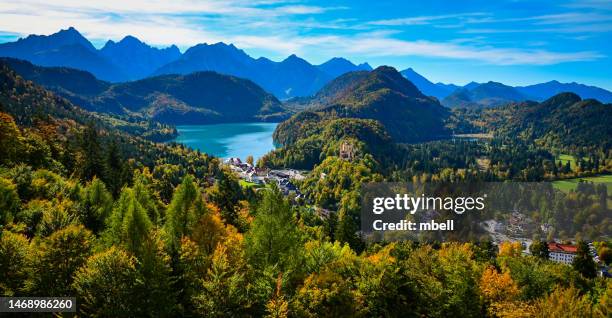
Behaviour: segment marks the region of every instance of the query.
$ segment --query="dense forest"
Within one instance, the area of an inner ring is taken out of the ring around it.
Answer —
[[[399,142],[416,142],[433,140],[449,136],[450,132],[444,125],[444,121],[449,115],[448,110],[440,105],[436,99],[424,95],[409,81],[393,68],[382,66],[370,72],[351,72],[340,76],[326,85],[312,98],[305,98],[289,103],[289,107],[300,109],[306,108],[310,111],[314,111],[326,118],[342,117],[347,118],[373,119],[379,121],[386,129],[389,135]]]
[[[0,289],[1,296],[76,296],[80,316],[109,317],[242,316],[295,317],[533,317],[607,317],[611,316],[612,281],[597,276],[585,242],[579,243],[578,260],[571,266],[550,262],[544,238],[538,241],[531,256],[522,255],[520,244],[506,243],[496,246],[489,241],[424,244],[412,242],[365,243],[359,236],[360,186],[369,181],[443,180],[509,180],[532,181],[611,172],[610,146],[583,145],[579,166],[568,167],[555,160],[556,143],[539,143],[500,132],[490,141],[446,140],[401,145],[394,141],[393,126],[382,120],[324,111],[302,112],[280,126],[274,137],[284,146],[260,160],[259,165],[313,169],[299,185],[309,203],[284,196],[274,185],[259,191],[241,186],[236,176],[215,158],[173,143],[157,144],[141,132],[158,133],[171,127],[148,121],[128,122],[125,118],[89,112],[17,75],[8,65],[1,65],[0,72]],[[600,208],[571,222],[599,227],[609,210]],[[609,198],[609,194],[599,187],[584,186],[572,195],[579,199]],[[379,93],[360,92],[364,96],[387,96],[387,76],[382,84],[374,80],[368,85]],[[601,255],[612,255],[609,241],[597,243]],[[327,218],[321,218],[312,205],[335,211]],[[389,94],[404,100],[404,92],[399,89]],[[348,160],[339,156],[339,150],[349,148]],[[479,122],[471,117],[466,126]],[[611,233],[607,226],[597,231]],[[563,208],[564,217],[572,218]]]
[[[14,70],[27,80],[33,81],[87,110],[127,117],[137,117],[168,124],[181,124],[256,121],[278,121],[287,117],[287,112],[278,100],[251,81],[210,71],[206,72],[198,72],[186,75],[163,75],[130,82],[112,84],[95,78],[92,74],[79,70],[62,67],[41,67],[26,61],[9,58],[1,58],[0,63]]]

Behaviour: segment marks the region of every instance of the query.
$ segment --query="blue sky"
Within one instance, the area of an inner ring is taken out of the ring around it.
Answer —
[[[0,4],[0,41],[11,41],[28,34],[50,34],[72,25],[99,47],[108,39],[118,40],[127,35],[133,35],[150,44],[161,47],[176,43],[182,50],[198,43],[212,43],[221,41],[234,44],[254,57],[265,56],[278,61],[293,53],[317,65],[335,56],[342,56],[356,63],[369,62],[372,66],[391,65],[401,70],[410,67],[433,81],[462,84],[472,81],[498,81],[513,85],[524,85],[556,79],[565,82],[575,81],[612,90],[612,79],[609,74],[612,67],[612,0],[562,1],[437,1],[301,1],[285,0],[175,1],[116,0],[94,1],[54,0],[22,0]]]

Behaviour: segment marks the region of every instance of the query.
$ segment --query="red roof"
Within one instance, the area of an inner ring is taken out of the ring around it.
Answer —
[[[548,246],[549,252],[553,252],[570,253],[576,253],[577,251],[577,246],[561,244],[556,243],[552,242],[553,243],[548,243]]]

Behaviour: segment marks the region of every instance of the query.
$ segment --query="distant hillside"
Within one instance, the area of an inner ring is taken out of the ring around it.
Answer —
[[[338,99],[355,88],[370,75],[368,71],[353,71],[345,74],[333,80],[317,92],[314,96],[310,97],[294,98],[285,102],[286,106],[295,110],[314,109],[324,107],[330,104],[335,100]]]
[[[14,59],[0,59],[26,79],[31,80],[68,99],[75,104],[92,111],[122,115],[137,115],[164,123],[175,124],[191,123],[196,124],[223,122],[281,120],[287,116],[279,101],[273,96],[267,93],[251,81],[212,72],[200,72],[187,75],[165,75],[132,82],[113,84],[98,80],[90,73],[68,68],[50,68],[36,66],[28,62]]]
[[[401,74],[409,80],[416,86],[418,87],[421,92],[428,96],[433,96],[441,100],[443,99],[455,91],[455,90],[460,87],[452,84],[433,83],[415,71],[411,68],[401,71]]]
[[[93,96],[97,95],[109,88],[111,84],[107,82],[99,80],[92,74],[88,72],[66,67],[43,67],[34,65],[27,61],[10,58],[0,58],[0,62],[6,63],[12,69],[25,78],[54,91],[65,97],[69,98],[76,95]]]
[[[462,88],[457,90],[442,100],[442,104],[447,107],[455,108],[460,107],[466,107],[470,108],[477,107],[495,107],[513,102],[528,100],[530,98],[512,87],[499,83],[491,81],[487,83],[467,86],[472,88]]]
[[[196,124],[261,120],[277,120],[282,119],[285,113],[279,101],[273,96],[267,93],[251,81],[212,72],[198,72],[187,75],[164,75],[131,82],[116,84],[92,100],[90,105],[93,109],[117,113],[130,112],[141,113],[147,117],[164,123],[181,124]]]
[[[20,64],[9,64],[6,60],[0,59],[0,111],[10,114],[18,125],[27,127],[37,125],[41,123],[50,123],[61,126],[63,130],[76,126],[84,126],[93,121],[97,127],[119,131],[154,141],[165,141],[175,138],[177,134],[176,128],[150,121],[146,121],[141,118],[136,119],[125,116],[121,118],[112,115],[100,113],[93,113],[86,110],[21,76],[13,69],[13,65],[26,66],[31,64],[20,60]],[[86,74],[83,78],[94,77],[88,73],[65,68],[53,68],[35,67],[30,69],[28,74],[36,76],[44,80],[52,74],[67,74],[58,78],[65,80],[72,78],[78,80],[73,75],[79,76]]]
[[[557,81],[550,81],[550,82],[520,87],[515,87],[518,91],[525,95],[533,97],[539,101],[547,99],[550,97],[563,92],[571,92],[577,94],[583,99],[592,98],[604,103],[612,103],[612,92],[606,90],[598,87],[575,83],[561,83]]]
[[[390,67],[380,67],[370,72],[351,72],[337,78],[328,84],[313,98],[307,101],[306,108],[321,114],[324,118],[343,117],[350,118],[373,119],[379,121],[396,142],[415,142],[436,139],[448,135],[448,131],[443,127],[443,121],[449,115],[448,111],[435,100],[424,95],[409,81],[394,69]]]
[[[612,104],[603,104],[593,99],[582,100],[578,95],[571,93],[563,93],[554,96],[542,103],[530,102],[515,103],[499,108],[485,110],[483,116],[491,129],[502,135],[515,136],[528,140],[532,140],[556,149],[570,149],[575,150],[582,147],[608,149],[612,148],[612,142],[609,138],[612,134]]]
[[[608,103],[612,102],[612,92],[595,86],[590,86],[573,82],[574,83],[562,83],[555,81],[526,86],[518,86],[514,87],[495,82],[483,83],[471,82],[462,87],[453,84],[433,83],[412,69],[412,67],[400,72],[426,95],[437,97],[446,107],[494,107],[505,103],[528,100],[543,101],[557,94],[565,92],[575,93],[584,99],[591,98],[598,100],[604,103]],[[477,92],[471,93],[474,89]]]
[[[37,120],[48,120],[49,118],[56,117],[73,120],[79,123],[84,124],[87,119],[91,118],[86,112],[70,103],[70,102],[26,80],[21,77],[5,63],[0,62],[0,112],[5,112],[11,114],[17,124],[25,126],[30,126]]]

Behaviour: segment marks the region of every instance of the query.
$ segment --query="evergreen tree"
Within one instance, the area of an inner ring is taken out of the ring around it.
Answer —
[[[95,176],[104,177],[105,172],[105,168],[103,163],[102,150],[97,131],[93,122],[89,122],[84,130],[81,143],[81,149],[83,156],[83,161],[80,168],[80,176],[82,180],[90,180]]]
[[[173,196],[166,213],[166,221],[165,226],[170,242],[170,246],[174,249],[178,248],[180,240],[183,236],[190,234],[195,222],[206,212],[206,208],[202,196],[197,187],[192,176],[188,175],[183,178],[182,182],[175,190]]]
[[[226,169],[221,169],[216,176],[218,180],[212,193],[211,199],[221,210],[221,214],[227,223],[237,226],[239,226],[236,204],[244,197],[240,185],[238,181],[232,172]]]
[[[344,243],[348,243],[353,249],[359,252],[363,249],[364,244],[357,234],[359,228],[356,222],[354,215],[359,215],[359,193],[353,191],[341,198],[340,207],[338,214],[338,222],[334,237],[337,240]]]
[[[125,249],[138,256],[143,252],[142,247],[152,228],[152,224],[145,210],[135,197],[134,190],[129,188],[124,188],[110,218],[109,228],[105,234],[105,237],[108,244],[121,244]]]
[[[134,194],[136,199],[144,209],[149,217],[153,224],[158,224],[161,222],[161,218],[159,208],[154,196],[153,196],[149,187],[145,176],[140,173],[134,176],[134,183],[133,188]]]
[[[18,158],[23,149],[21,133],[12,116],[8,114],[0,112],[0,150],[0,164],[9,166],[13,165],[24,158]]]
[[[579,241],[577,244],[577,251],[572,264],[575,270],[587,278],[594,278],[596,275],[596,265],[594,261],[590,252],[589,247],[587,243],[583,241]]]
[[[300,234],[288,203],[277,188],[274,188],[270,191],[266,191],[258,208],[256,216],[249,231],[246,235],[246,250],[251,262],[260,268],[264,268],[268,266],[277,266],[281,271],[285,270],[298,261],[300,248],[299,247],[301,239]]]
[[[540,240],[534,240],[532,244],[530,246],[530,252],[533,256],[546,260],[550,259],[549,258],[549,251],[547,242]]]
[[[125,181],[122,179],[123,165],[121,156],[119,152],[118,146],[116,140],[113,140],[110,144],[106,153],[105,164],[105,180],[113,197],[117,197]]]
[[[81,217],[81,220],[84,225],[95,233],[101,232],[104,228],[107,217],[111,214],[113,201],[112,196],[107,190],[105,185],[99,178],[94,178],[87,186],[84,190],[83,207],[83,213]]]
[[[152,230],[147,237],[143,239],[141,252],[138,256],[137,268],[143,280],[142,290],[137,292],[142,295],[143,308],[150,317],[171,317],[176,316],[176,300],[177,292],[174,285],[174,280],[172,276],[171,257],[167,252],[160,231],[156,230]]]

